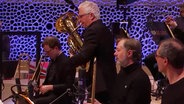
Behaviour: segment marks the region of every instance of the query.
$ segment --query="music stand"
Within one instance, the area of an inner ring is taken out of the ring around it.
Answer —
[[[153,37],[153,41],[154,40],[156,44],[159,44],[159,42],[170,37],[171,37],[169,32],[164,22],[157,22],[149,21],[151,22],[147,22],[147,25],[148,29]]]

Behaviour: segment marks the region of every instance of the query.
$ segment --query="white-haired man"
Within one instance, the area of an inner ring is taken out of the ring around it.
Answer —
[[[113,36],[108,28],[102,22],[100,19],[100,10],[97,4],[93,2],[89,1],[84,1],[79,5],[78,9],[79,11],[78,16],[78,20],[85,29],[85,30],[82,35],[83,41],[83,45],[79,53],[75,55],[70,58],[69,63],[71,65],[78,66],[86,63],[90,61],[92,62],[95,56],[96,58],[96,71],[97,69],[96,76],[96,90],[95,95],[96,99],[103,103],[107,102],[110,96],[110,92],[116,75],[115,63],[114,54],[113,56],[114,50],[114,40]],[[91,85],[92,75],[92,63],[89,70],[87,74],[86,72],[88,78],[87,79],[87,85]]]

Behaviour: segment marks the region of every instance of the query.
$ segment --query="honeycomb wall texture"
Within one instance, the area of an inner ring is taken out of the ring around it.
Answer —
[[[72,11],[77,14],[77,9],[70,5],[64,2],[64,0],[7,0],[0,0],[0,20],[3,22],[1,31],[5,32],[9,31],[14,32],[12,31],[31,32],[41,32],[41,42],[47,36],[57,36],[60,40],[62,44],[62,49],[64,53],[68,55],[68,48],[67,41],[68,33],[60,33],[56,31],[55,27],[55,23],[58,18],[63,14],[69,11]],[[128,31],[131,37],[139,40],[142,44],[143,59],[157,49],[157,46],[153,40],[153,36],[148,29],[147,26],[148,17],[150,16],[155,20],[153,21],[163,22],[166,16],[170,15],[174,17],[179,16],[179,9],[177,5],[183,3],[183,0],[172,0],[172,3],[168,0],[162,1],[160,4],[160,0],[139,0],[133,3],[126,5],[120,5],[119,9],[116,8],[116,1],[112,0],[103,0],[96,2],[100,5],[101,15],[102,20],[110,30],[111,28],[111,24],[115,22],[120,22],[130,20],[128,25],[121,24],[120,27]],[[29,53],[32,59],[35,60],[36,48],[35,49],[36,40],[36,36],[27,36],[15,35],[13,36],[9,36],[11,41],[10,40],[11,46],[11,52],[9,58],[15,61],[20,53]],[[73,0],[77,7],[80,2],[85,0],[76,1],[78,0]],[[81,34],[83,30],[82,28],[79,28],[79,34]],[[122,8],[126,8],[126,14],[125,9]]]

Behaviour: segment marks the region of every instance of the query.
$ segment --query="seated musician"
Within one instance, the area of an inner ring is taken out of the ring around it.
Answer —
[[[167,76],[169,83],[169,84],[164,91],[163,94],[161,102],[161,104],[184,104],[184,98],[183,100],[184,92],[184,59],[184,46],[181,42],[176,39],[168,39],[161,42],[155,56],[156,60],[158,64],[159,71],[163,73]]]
[[[183,44],[184,42],[184,27],[183,29],[184,25],[184,3],[180,5],[180,17],[175,18],[175,19],[170,16],[167,17],[165,22],[168,26],[169,24],[169,26],[172,31],[171,31],[176,39],[180,40]],[[166,80],[165,79],[162,73],[158,72],[158,69],[155,57],[153,56],[155,56],[155,52],[147,56],[144,60],[145,64],[150,70],[156,82],[157,80],[162,81]],[[158,82],[158,88],[156,89],[160,89],[159,86],[161,87],[166,87],[165,86],[164,84],[165,82],[161,83],[160,82],[160,86]],[[155,96],[160,96],[161,92],[160,94],[160,91],[156,91],[158,94]],[[158,41],[158,45],[159,43],[159,42],[166,39],[167,38],[163,38],[163,39]],[[164,88],[160,88],[162,89]]]
[[[112,90],[112,97],[110,103],[111,104],[150,104],[151,98],[151,84],[149,79],[147,75],[143,70],[141,67],[141,61],[140,63],[141,57],[141,46],[140,42],[134,39],[124,38],[125,39],[121,39],[118,43],[114,54],[118,63],[122,66],[122,68],[119,73],[117,77],[115,82],[114,87]]]
[[[37,97],[33,99],[33,102],[36,104],[48,104],[51,102],[52,102],[61,95],[64,94],[64,95],[53,103],[51,104],[71,104],[72,102],[72,100],[68,93],[65,94],[66,91],[67,93],[67,89],[72,87],[74,80],[75,72],[74,70],[76,69],[69,67],[71,66],[66,66],[65,62],[69,59],[68,58],[60,49],[61,49],[61,45],[59,41],[56,37],[46,37],[43,42],[42,45],[43,48],[47,56],[49,56],[51,60],[47,69],[46,79],[45,80],[41,86],[40,84],[39,90],[41,94]]]
[[[140,63],[141,57],[141,46],[140,42],[134,39],[124,38],[125,39],[121,39],[118,43],[114,54],[119,65],[120,64],[122,67],[116,78],[115,83],[113,86],[112,92],[112,96],[108,103],[104,103],[107,104],[150,104],[151,100],[151,84],[149,78],[146,73],[145,73],[141,67],[141,61]],[[95,104],[102,104],[96,100],[95,100]],[[90,103],[83,103],[86,104],[92,104]]]
[[[174,19],[170,16],[169,15],[166,19],[166,22],[170,27],[175,37],[175,38],[179,39],[183,44],[184,42],[184,3],[180,5],[180,17],[178,17]]]

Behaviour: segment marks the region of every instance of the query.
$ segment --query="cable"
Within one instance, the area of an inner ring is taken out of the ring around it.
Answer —
[[[68,88],[67,90],[58,97],[48,104],[53,104],[58,100],[64,96],[66,94],[72,91],[71,90],[71,89]]]

